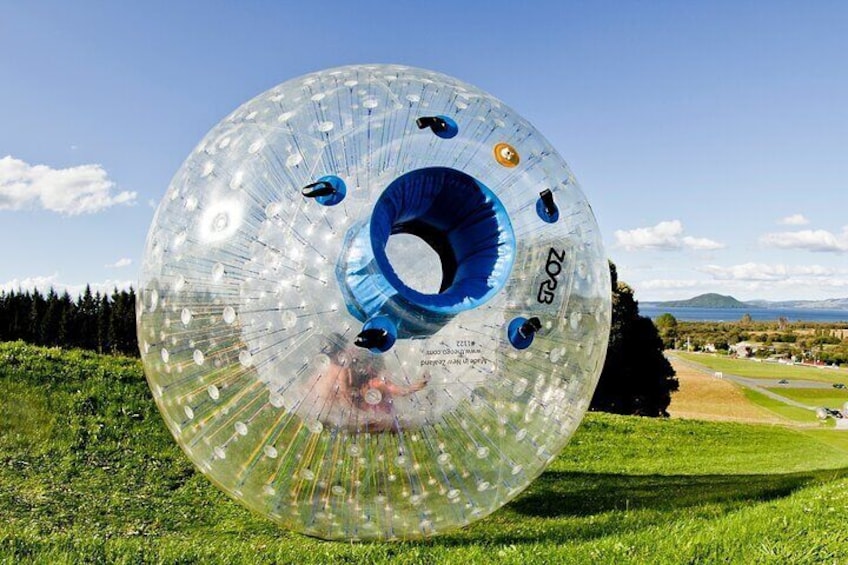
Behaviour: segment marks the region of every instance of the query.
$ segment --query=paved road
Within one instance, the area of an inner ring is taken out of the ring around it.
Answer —
[[[791,388],[795,389],[799,388],[812,389],[833,389],[832,383],[817,381],[791,379],[787,379],[789,383],[781,383],[779,379],[750,378],[748,377],[734,377],[740,381],[747,381],[756,386],[771,388]],[[728,378],[727,373],[723,377]]]
[[[723,373],[723,379],[731,381],[753,390],[773,399],[788,405],[808,410],[815,411],[817,407],[804,404],[779,394],[764,387],[779,387],[784,386],[794,388],[833,388],[830,384],[816,381],[798,380],[790,380],[788,385],[780,385],[778,379],[764,379],[744,377],[727,373]],[[677,362],[714,377],[715,371],[698,363],[692,362],[670,354],[669,356]]]
[[[771,398],[792,406],[815,411],[817,407],[804,404],[782,395],[760,385],[763,383],[760,379],[747,378],[735,375],[724,373],[723,378],[737,383]],[[794,384],[791,386],[795,387],[798,386]]]

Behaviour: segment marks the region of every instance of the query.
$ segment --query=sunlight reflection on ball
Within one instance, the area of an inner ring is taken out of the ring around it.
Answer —
[[[399,66],[370,65],[336,68],[290,80],[245,103],[210,131],[177,172],[151,226],[145,251],[137,310],[140,347],[148,381],[167,425],[185,452],[209,479],[243,504],[293,530],[329,539],[389,539],[428,536],[462,526],[493,512],[523,490],[565,446],[588,406],[604,359],[610,320],[608,267],[593,214],[567,165],[537,130],[500,101],[472,86],[434,72]]]

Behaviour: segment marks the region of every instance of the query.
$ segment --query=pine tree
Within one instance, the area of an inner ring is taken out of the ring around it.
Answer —
[[[82,349],[97,350],[97,305],[91,291],[90,285],[87,285],[83,294],[78,300],[77,307],[78,324],[76,329],[79,333],[73,336],[76,345]]]
[[[66,289],[59,301],[59,324],[57,344],[63,347],[74,347],[74,338],[77,326],[76,307],[69,293]]]
[[[32,302],[30,308],[29,322],[27,331],[28,337],[28,341],[39,345],[43,345],[41,338],[43,332],[42,327],[47,306],[47,303],[45,298],[38,289],[34,289],[32,296]]]
[[[97,331],[98,351],[101,353],[110,353],[114,352],[114,347],[112,344],[110,337],[111,314],[112,306],[109,301],[108,295],[104,292],[102,298],[98,292],[96,296],[96,301],[98,305],[97,320]]]
[[[61,306],[58,295],[51,286],[46,299],[46,307],[41,324],[40,343],[49,346],[54,346],[59,345],[59,330],[61,318]]]
[[[27,341],[32,341],[32,337],[30,333],[30,320],[33,300],[30,292],[26,291],[23,295],[19,293],[14,315],[14,332],[17,337],[14,339],[21,339]]]
[[[126,355],[138,356],[135,322],[135,296],[134,291],[131,287],[129,291],[114,291],[112,297],[111,331],[112,335],[112,342],[116,352]]]
[[[9,336],[8,325],[9,316],[8,307],[8,300],[9,302],[8,294],[4,291],[0,291],[0,341],[6,341],[10,340]]]

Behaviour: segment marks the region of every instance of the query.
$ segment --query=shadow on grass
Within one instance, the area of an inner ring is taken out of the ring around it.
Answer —
[[[512,511],[528,516],[557,518],[587,516],[614,510],[628,510],[645,509],[670,510],[706,504],[722,504],[744,502],[764,502],[787,496],[796,490],[811,484],[819,484],[848,476],[848,468],[784,474],[740,475],[623,475],[549,471],[542,474],[525,493],[508,506]]]
[[[482,536],[493,545],[584,542],[610,535],[618,535],[681,520],[711,519],[749,505],[773,501],[790,495],[799,489],[848,477],[848,468],[784,474],[738,475],[627,475],[549,471],[542,474],[525,493],[496,513],[466,529],[437,538],[433,543],[446,546],[478,545]]]

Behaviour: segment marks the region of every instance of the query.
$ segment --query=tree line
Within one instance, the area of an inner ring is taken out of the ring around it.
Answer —
[[[38,290],[0,292],[0,341],[21,340],[38,345],[88,349],[102,353],[112,353],[138,357],[135,321],[135,291],[114,289],[111,295],[92,292],[90,286],[86,286],[85,291],[74,300],[66,290],[60,295],[52,288],[44,295]]]
[[[40,345],[87,349],[103,353],[115,353],[138,357],[135,318],[135,291],[131,288],[122,292],[115,289],[111,295],[93,293],[88,285],[83,293],[74,301],[66,290],[61,296],[52,289],[44,296],[38,291],[0,293],[0,341],[21,340]],[[672,393],[678,386],[673,368],[663,355],[663,341],[651,319],[641,315],[631,287],[617,279],[615,265],[610,263],[612,283],[612,323],[606,360],[590,409],[623,414],[635,414],[645,416],[666,416]]]
[[[666,348],[685,349],[697,351],[705,350],[735,354],[734,345],[744,342],[751,355],[762,358],[775,357],[804,361],[843,365],[848,364],[848,327],[845,323],[823,322],[788,321],[784,319],[773,321],[753,321],[748,313],[736,322],[703,322],[679,321],[668,312],[657,318],[656,325]]]

